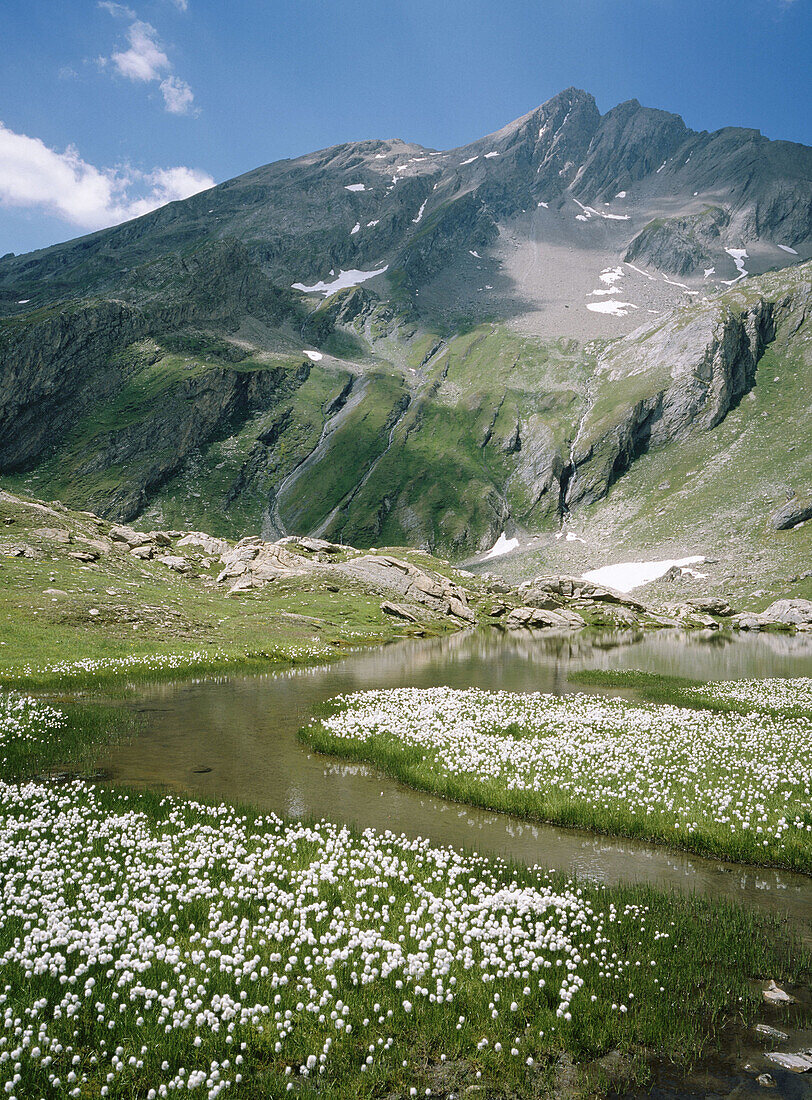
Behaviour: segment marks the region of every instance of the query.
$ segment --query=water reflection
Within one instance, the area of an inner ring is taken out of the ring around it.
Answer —
[[[354,655],[332,665],[258,677],[223,677],[142,688],[136,705],[146,716],[146,729],[134,742],[112,749],[99,763],[118,781],[250,802],[286,816],[324,818],[398,832],[570,872],[601,882],[636,881],[740,900],[808,924],[812,903],[812,881],[783,872],[725,865],[631,840],[615,839],[519,821],[506,815],[476,810],[416,792],[381,776],[374,768],[319,756],[306,749],[295,736],[319,703],[338,694],[362,689],[404,686],[447,686],[562,693],[584,689],[568,681],[571,671],[585,667],[626,668],[705,679],[808,675],[812,669],[812,639],[801,635],[736,637],[723,644],[709,644],[692,632],[610,632],[597,636],[473,631],[440,639],[412,641]]]

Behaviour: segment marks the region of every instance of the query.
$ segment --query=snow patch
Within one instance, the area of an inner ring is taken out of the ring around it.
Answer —
[[[22,299],[24,300],[20,300],[15,304],[27,304],[32,300],[28,299]]]
[[[600,280],[606,284],[611,285],[623,278],[625,274],[620,266],[617,267],[604,269],[602,273],[599,276]]]
[[[582,211],[582,215],[576,215],[577,220],[588,220],[593,216],[600,217],[609,220],[630,220],[630,215],[621,215],[603,212],[587,205],[582,204],[578,199],[573,199]]]
[[[365,184],[361,183],[357,183],[349,185],[345,185],[345,189],[352,192],[362,192],[366,190]]]
[[[469,254],[478,259],[482,259],[479,253],[475,250],[469,250]]]
[[[632,303],[613,301],[587,303],[585,308],[595,312],[621,317],[627,316],[630,310],[639,308]]]
[[[519,539],[515,537],[508,539],[503,531],[495,543],[491,548],[484,556],[483,560],[487,560],[507,554],[519,546]]]
[[[318,352],[305,349],[303,352],[304,355],[313,362],[320,362],[323,358],[323,354]]]
[[[627,266],[638,273],[651,281],[655,281],[654,276],[633,264],[626,261]]]
[[[537,207],[541,207],[547,209],[548,207],[548,203],[543,201],[539,201],[538,203],[537,201]]]
[[[367,272],[355,269],[345,271],[341,269],[338,276],[330,283],[321,281],[309,286],[302,283],[291,284],[292,288],[307,293],[322,293],[326,296],[343,289],[353,287],[384,273],[388,268],[388,264],[378,269]]]
[[[422,219],[426,204],[427,200],[424,200],[419,209],[416,217],[412,220],[413,224],[418,224]]]
[[[495,158],[496,157],[500,156],[500,153],[496,151],[492,151],[484,155],[485,159]]]
[[[793,248],[787,245],[779,244],[778,248],[792,255],[798,255],[798,252]]]
[[[583,579],[607,586],[621,592],[626,593],[636,588],[654,581],[665,575],[671,567],[683,568],[704,562],[705,557],[696,555],[680,559],[668,559],[651,562],[630,562],[607,566],[586,572],[582,575]]]
[[[460,161],[460,166],[464,166],[474,162],[478,157],[478,155],[475,155],[461,162]]]
[[[690,290],[687,285],[670,279],[662,272],[664,281],[670,284],[686,290]]]
[[[732,258],[736,268],[739,273],[736,278],[729,280],[722,280],[723,284],[729,286],[733,285],[748,275],[748,272],[744,266],[744,260],[749,258],[745,248],[737,249],[726,248],[725,251]]]
[[[715,267],[710,267],[712,268],[704,269],[704,279],[706,279],[711,275],[715,273]]]
[[[626,198],[627,194],[628,193],[625,190],[618,192],[615,197],[621,199],[622,199]]]
[[[566,542],[579,542],[584,543],[587,541],[576,534],[571,532],[566,532]]]
[[[373,227],[379,224],[379,219],[375,219],[373,220],[372,220],[367,223],[367,227]]]
[[[361,228],[360,223],[356,223],[352,229],[351,231],[351,235],[357,234],[360,230]]]

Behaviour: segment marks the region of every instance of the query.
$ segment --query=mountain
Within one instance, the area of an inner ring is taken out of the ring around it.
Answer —
[[[630,536],[629,501],[639,502],[637,518],[657,500],[666,512],[684,489],[659,490],[644,481],[657,455],[667,473],[704,445],[710,462],[734,419],[760,440],[719,500],[722,518],[707,525],[708,546],[730,536],[743,503],[729,496],[758,482],[751,521],[735,528],[742,555],[770,537],[769,507],[809,489],[809,340],[806,323],[812,299],[812,151],[735,127],[696,134],[677,116],[629,101],[601,115],[590,94],[571,88],[497,132],[454,150],[438,151],[396,140],[349,143],[261,168],[123,225],[20,257],[0,258],[0,473],[9,484],[119,519],[202,527],[226,535],[312,533],[361,545],[406,543],[469,557],[508,531],[532,557],[540,544],[554,558],[579,522],[617,533],[610,546],[595,536],[594,555],[653,548],[674,537],[653,520]],[[809,545],[804,526],[782,535],[789,571]],[[693,538],[698,518],[676,508],[677,537]]]

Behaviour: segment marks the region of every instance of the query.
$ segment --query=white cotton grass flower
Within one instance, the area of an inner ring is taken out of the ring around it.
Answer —
[[[787,718],[761,710],[734,714],[579,694],[562,696],[469,690],[402,688],[361,692],[335,699],[336,710],[309,726],[304,738],[323,750],[359,754],[378,763],[397,762],[408,754],[411,781],[434,790],[438,784],[462,784],[453,790],[458,798],[479,790],[499,793],[497,808],[523,807],[541,816],[594,824],[611,832],[630,828],[685,844],[711,841],[719,851],[738,846],[751,853],[755,842],[774,860],[789,852],[794,860],[810,857],[809,805],[812,794],[812,718]],[[743,700],[779,701],[811,695],[810,681],[796,681],[787,689],[770,681],[735,689]],[[711,686],[721,698],[730,685]]]
[[[136,1095],[161,1100],[184,1093],[212,1100],[227,1092],[239,1097],[261,1073],[270,1096],[286,1091],[288,1083],[330,1076],[360,1049],[357,1072],[404,1073],[415,1027],[432,1036],[448,1026],[447,1058],[476,1057],[478,1049],[505,1061],[540,1056],[542,1040],[515,1037],[516,1015],[505,1011],[494,1021],[485,1005],[508,1006],[545,1028],[574,1026],[598,996],[596,1011],[604,1011],[617,983],[656,981],[614,944],[618,934],[650,958],[654,944],[644,908],[615,905],[538,870],[520,872],[501,861],[430,846],[428,841],[327,823],[284,823],[274,815],[253,816],[231,807],[99,789],[76,782],[57,785],[0,783],[0,1087],[18,1099],[50,1095]],[[542,971],[557,977],[546,985],[536,977]]]

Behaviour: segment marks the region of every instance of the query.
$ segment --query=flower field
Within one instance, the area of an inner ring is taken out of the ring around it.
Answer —
[[[334,824],[288,823],[219,806],[86,787],[0,784],[0,847],[0,1081],[8,1098],[68,1097],[238,1097],[315,1096],[429,1095],[442,1067],[452,1067],[463,1083],[481,1080],[530,1095],[563,1049],[582,1057],[643,1045],[685,1055],[709,1039],[728,1011],[749,1012],[759,1001],[747,977],[763,970],[785,977],[804,962],[778,934],[735,909],[638,890],[583,889],[538,870],[525,870],[390,834],[356,833]],[[706,988],[694,1012],[683,1011],[700,980]],[[701,941],[702,952],[684,948]]]
[[[726,703],[740,703],[757,710],[769,713],[786,713],[812,715],[812,678],[808,677],[751,680],[739,680],[710,683],[689,689],[687,693],[697,699]]]
[[[789,718],[760,710],[732,713],[585,695],[560,696],[436,688],[365,692],[337,699],[329,711],[301,732],[305,740],[318,750],[371,761],[412,785],[461,800],[538,819],[660,840],[696,851],[747,862],[772,863],[812,871],[812,720],[808,717]],[[776,689],[749,681],[739,697],[754,704],[776,698]],[[722,699],[729,685],[708,685]]]

